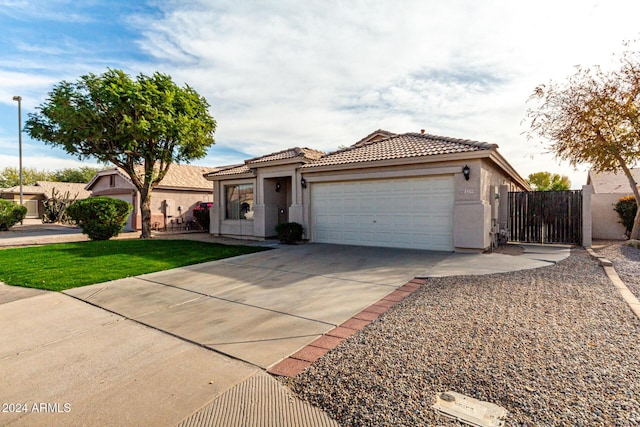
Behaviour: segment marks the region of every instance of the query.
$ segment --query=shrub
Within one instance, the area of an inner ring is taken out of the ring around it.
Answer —
[[[17,223],[23,220],[27,212],[27,207],[16,204],[7,200],[0,200],[0,231],[5,231]]]
[[[280,242],[287,244],[293,244],[302,239],[303,232],[303,228],[301,224],[294,222],[289,222],[278,224],[275,228],[279,238]]]
[[[106,197],[92,197],[85,199],[76,201],[67,208],[67,212],[71,218],[75,220],[82,229],[83,233],[88,235],[91,240],[107,240],[119,234],[124,227],[128,216],[132,209],[132,205],[122,200]]]
[[[620,198],[616,204],[614,209],[618,214],[621,220],[620,223],[626,228],[625,235],[630,236],[632,230],[635,217],[638,207],[634,196],[628,196],[626,197]]]
[[[208,232],[210,228],[210,210],[213,204],[210,202],[200,202],[193,210],[193,214],[196,221],[204,230]]]

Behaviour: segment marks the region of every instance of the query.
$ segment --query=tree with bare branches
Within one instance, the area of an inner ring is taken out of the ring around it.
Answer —
[[[576,73],[563,83],[552,82],[537,87],[529,100],[529,104],[536,104],[527,110],[527,119],[530,123],[529,138],[542,137],[551,142],[551,150],[558,158],[569,161],[573,166],[583,163],[590,163],[595,171],[623,172],[627,177],[637,204],[640,206],[640,192],[630,170],[640,159],[640,52],[631,50],[630,43],[625,43],[627,49],[620,58],[620,67],[610,71],[605,71],[599,67],[587,68],[578,66]],[[640,208],[635,218],[631,238],[640,240]]]

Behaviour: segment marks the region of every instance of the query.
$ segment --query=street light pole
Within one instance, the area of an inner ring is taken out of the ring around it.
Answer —
[[[13,96],[13,100],[18,102],[18,122],[19,144],[19,175],[20,197],[20,205],[23,206],[23,182],[22,159],[22,137],[21,114],[21,104],[22,96]]]

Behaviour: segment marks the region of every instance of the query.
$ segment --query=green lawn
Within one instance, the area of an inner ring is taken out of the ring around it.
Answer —
[[[185,240],[109,240],[47,245],[37,247],[15,248],[0,250],[0,281],[12,285],[58,291],[148,273],[265,250],[265,248],[248,246],[232,246]]]

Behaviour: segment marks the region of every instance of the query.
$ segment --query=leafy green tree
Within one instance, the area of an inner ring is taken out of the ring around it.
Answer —
[[[79,168],[66,168],[55,171],[52,174],[52,180],[58,182],[81,183],[88,183],[99,170],[101,169],[87,166],[83,166]]]
[[[165,176],[172,163],[188,162],[205,156],[208,148],[214,143],[215,121],[208,112],[209,103],[189,86],[180,87],[173,82],[170,76],[159,73],[148,76],[141,74],[134,79],[120,70],[110,69],[101,75],[90,74],[82,76],[74,83],[63,81],[54,86],[44,103],[38,107],[39,112],[30,115],[25,127],[30,137],[61,148],[80,159],[93,157],[102,162],[110,162],[126,171],[140,193],[141,200],[142,226],[141,238],[151,238],[151,213],[150,206],[152,190]]]
[[[34,185],[38,181],[47,181],[51,180],[52,176],[51,172],[40,170],[33,168],[23,168],[23,185]],[[5,188],[17,186],[19,185],[19,172],[18,168],[6,167],[0,170],[0,188]]]
[[[574,166],[581,163],[590,163],[595,171],[617,171],[622,170],[627,177],[635,198],[636,204],[640,206],[640,191],[629,169],[640,160],[640,51],[631,49],[622,54],[619,69],[607,72],[598,67],[592,69],[580,67],[564,84],[552,82],[547,85],[541,85],[536,88],[529,101],[537,104],[528,110],[527,117],[530,121],[529,138],[539,136],[551,141],[551,150],[560,158],[568,161]],[[630,238],[640,239],[640,210],[638,208]]]
[[[548,172],[538,172],[530,174],[527,180],[530,185],[532,185],[535,191],[556,191],[569,190],[571,185],[570,179],[566,176]]]

